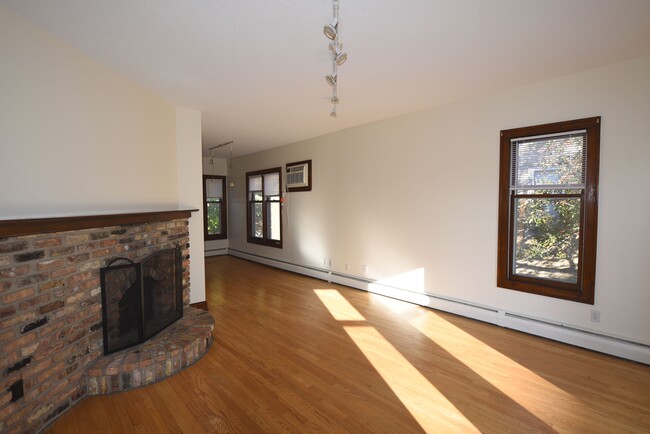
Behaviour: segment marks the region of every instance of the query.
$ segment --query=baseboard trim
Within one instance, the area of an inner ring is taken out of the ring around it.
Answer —
[[[608,335],[568,325],[531,317],[514,312],[503,311],[495,307],[479,305],[465,300],[451,298],[427,292],[415,292],[402,288],[398,288],[376,282],[370,279],[333,272],[328,270],[305,266],[229,248],[227,254],[237,257],[281,269],[377,294],[424,306],[538,336],[649,365],[650,365],[650,345],[625,338]]]
[[[228,254],[228,248],[216,248],[218,249],[213,249],[205,250],[204,252],[204,256],[207,257],[224,255]]]
[[[201,302],[191,303],[190,306],[193,307],[201,309],[207,311],[209,310],[207,301],[203,301]]]

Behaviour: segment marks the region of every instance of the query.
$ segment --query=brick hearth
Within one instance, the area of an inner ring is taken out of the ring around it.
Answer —
[[[38,431],[88,393],[86,374],[89,367],[103,356],[101,314],[100,268],[116,257],[127,257],[136,262],[158,250],[180,246],[183,260],[183,305],[189,305],[190,278],[189,273],[189,243],[188,220],[191,210],[52,219],[0,221],[0,432],[9,434]],[[196,342],[186,340],[177,348],[166,344],[165,351],[169,349],[172,367],[189,363],[197,357]],[[135,369],[145,368],[147,363],[142,355],[131,374],[131,384],[142,383],[142,376],[138,381]],[[144,382],[150,381],[152,374],[144,369]],[[154,374],[153,382],[163,377]],[[154,366],[158,361],[154,356],[151,362]],[[204,351],[210,343],[203,342]],[[190,323],[196,314],[190,313]],[[168,372],[165,360],[164,373]]]
[[[204,355],[209,349],[213,341],[214,320],[209,312],[191,307],[186,307],[182,318],[158,334],[142,344],[100,358],[87,370],[86,381],[88,395],[99,395],[128,390],[154,383],[172,375],[190,366]]]

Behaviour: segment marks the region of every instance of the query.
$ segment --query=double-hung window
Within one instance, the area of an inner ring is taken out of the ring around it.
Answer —
[[[500,287],[593,304],[594,298],[597,223],[597,198],[599,159],[600,117],[501,131],[499,226],[497,284]]]
[[[205,240],[226,239],[227,237],[226,204],[225,200],[226,196],[226,191],[225,187],[226,181],[226,176],[208,175],[203,175],[204,211],[204,226]]]
[[[247,173],[247,242],[282,248],[281,200],[281,168],[275,168]]]

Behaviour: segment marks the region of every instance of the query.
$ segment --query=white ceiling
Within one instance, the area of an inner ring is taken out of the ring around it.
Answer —
[[[234,139],[234,155],[242,155],[374,121],[650,53],[650,0],[340,0],[340,39],[350,59],[339,69],[339,105],[337,118],[329,117],[331,89],[323,78],[331,70],[331,59],[322,27],[332,16],[332,0],[0,0],[63,40],[177,106],[203,111],[203,149]],[[226,156],[227,151],[222,149],[214,156]]]

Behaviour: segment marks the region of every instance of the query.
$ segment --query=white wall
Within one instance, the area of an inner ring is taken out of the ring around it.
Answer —
[[[192,213],[189,223],[190,245],[190,277],[191,281],[190,302],[194,303],[206,301],[205,286],[205,264],[203,256],[204,250],[203,205],[202,182],[202,149],[201,126],[201,111],[176,109],[176,125],[177,159],[179,194],[178,205],[179,209],[199,209]]]
[[[70,47],[65,45],[4,7],[0,6],[0,157],[0,218],[70,215],[82,213],[139,210],[176,209],[178,193],[177,181],[174,107]]]
[[[228,176],[227,160],[222,158],[203,158],[203,174],[208,175]],[[227,254],[228,243],[228,239],[222,239],[220,240],[213,240],[205,241],[205,257]],[[231,189],[226,186],[226,205],[227,203],[229,194]],[[227,227],[229,232],[229,221],[230,219],[228,215],[227,220]],[[229,182],[229,178],[225,181]],[[227,214],[229,210],[227,206]]]
[[[488,96],[378,122],[235,159],[233,178],[237,185],[230,197],[230,249],[311,267],[326,268],[339,273],[362,276],[418,291],[423,290],[442,296],[650,344],[650,217],[650,145],[650,56],[546,81]],[[602,115],[600,198],[595,306],[496,288],[499,130]],[[244,173],[306,159],[313,159],[313,191],[287,194],[284,210],[284,249],[246,244]],[[601,323],[590,322],[590,309],[601,310]],[[323,267],[323,258],[332,258],[332,267]],[[362,264],[368,265],[367,275],[361,272]]]
[[[58,40],[5,7],[0,7],[0,219],[44,217],[186,208],[201,208],[201,124],[199,112],[180,110]],[[202,222],[202,216],[196,212],[190,219],[192,302],[205,300]]]

